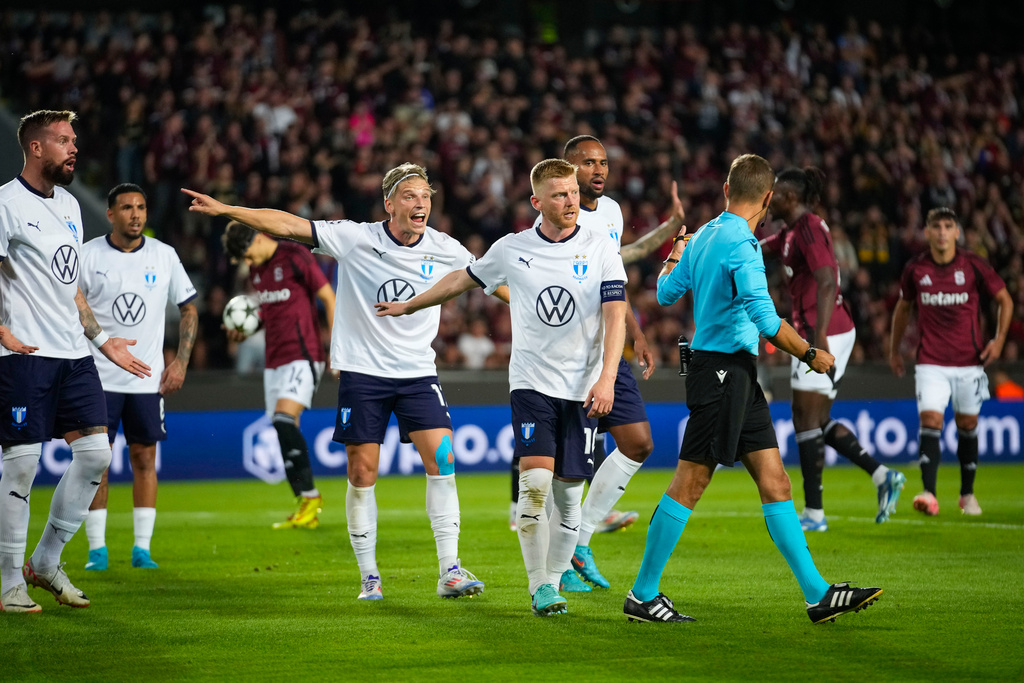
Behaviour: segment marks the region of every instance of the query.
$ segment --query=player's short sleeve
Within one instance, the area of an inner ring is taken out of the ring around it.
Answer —
[[[502,285],[507,284],[507,267],[505,257],[505,252],[508,235],[495,242],[485,254],[479,259],[467,266],[467,272],[485,291],[489,295]]]
[[[10,242],[19,223],[7,202],[0,202],[0,260],[7,258]]]
[[[625,282],[627,278],[622,259],[617,249],[610,240],[603,239],[598,243],[601,245],[602,263],[602,282],[618,281]]]
[[[810,272],[826,267],[832,268],[834,259],[833,251],[830,237],[823,225],[811,223],[809,221],[796,230],[794,237],[795,246],[799,249]]]
[[[367,233],[367,225],[345,220],[335,220],[331,221],[311,221],[314,248],[312,252],[329,255],[338,260],[344,259]]]
[[[913,262],[905,267],[901,276],[900,283],[900,299],[913,303],[917,298],[916,281],[914,275],[914,267]]]
[[[983,288],[989,296],[994,296],[999,292],[1006,287],[1004,280],[998,274],[987,260],[980,257],[974,257],[975,267],[980,276],[979,289]]]
[[[456,270],[465,268],[475,263],[476,259],[474,255],[460,243],[454,240],[455,246],[455,260],[453,264],[453,269]]]
[[[180,307],[192,301],[198,295],[195,287],[191,281],[183,265],[176,255],[172,253],[170,259],[171,267],[170,286],[168,290],[168,300],[172,303]]]

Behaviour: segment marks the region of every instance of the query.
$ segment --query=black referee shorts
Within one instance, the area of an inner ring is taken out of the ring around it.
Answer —
[[[694,350],[686,381],[687,403],[690,413],[679,455],[681,460],[703,463],[714,463],[732,467],[735,462],[748,453],[779,446],[765,397],[757,381],[756,357],[744,352],[729,354]]]

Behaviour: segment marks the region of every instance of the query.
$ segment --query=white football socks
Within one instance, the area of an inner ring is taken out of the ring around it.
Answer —
[[[88,512],[85,522],[86,535],[90,551],[104,547],[106,545],[105,538],[105,531],[108,513],[107,509],[96,509]]]
[[[378,513],[374,490],[376,486],[356,487],[349,481],[346,496],[346,509],[348,530],[352,547],[355,555],[362,579],[370,574],[381,576],[377,567],[375,552],[377,536],[377,519]]]
[[[455,475],[426,475],[426,507],[435,539],[439,564],[439,575],[444,573],[458,562],[458,547],[460,527],[460,510]]]
[[[579,533],[581,514],[581,503],[584,487],[584,481],[568,482],[553,479],[551,486],[551,496],[556,512],[552,514],[549,524],[549,544],[547,566],[550,581],[558,588],[562,573],[569,569],[572,556],[575,550]]]
[[[88,513],[103,474],[111,460],[110,446],[106,432],[81,437],[70,444],[73,455],[72,461],[57,485],[51,503],[49,517],[41,538],[31,557],[32,566],[38,571],[48,571],[58,566],[63,548],[81,526]]]
[[[553,473],[549,470],[542,468],[520,470],[520,490],[517,508],[517,532],[529,581],[529,591],[532,596],[541,585],[551,583],[547,568],[547,561],[549,541],[548,519],[545,506],[551,488]]]
[[[149,550],[155,524],[156,508],[140,507],[133,508],[134,545],[144,550]]]
[[[0,477],[0,594],[24,582],[22,568],[26,549],[30,511],[30,493],[41,452],[41,443],[10,446],[3,450],[3,471]]]
[[[596,529],[612,510],[623,494],[628,483],[641,466],[641,464],[629,459],[616,448],[606,459],[595,474],[583,505],[579,536],[577,544],[581,546],[588,546]]]

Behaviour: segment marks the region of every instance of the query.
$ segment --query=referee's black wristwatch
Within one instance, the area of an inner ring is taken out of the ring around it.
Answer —
[[[805,364],[810,365],[816,356],[816,349],[813,345],[809,345],[809,346],[805,353],[801,359]]]

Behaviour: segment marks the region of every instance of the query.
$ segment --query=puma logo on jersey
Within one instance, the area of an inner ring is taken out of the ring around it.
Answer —
[[[520,262],[524,263],[527,267],[528,269],[531,267],[530,262],[535,259],[532,258],[528,260],[523,258],[524,257],[519,257],[519,262]]]
[[[39,221],[35,222],[37,223],[27,222],[27,226],[35,228],[36,230],[41,232],[41,228],[39,226]]]
[[[379,250],[375,248],[371,249],[378,255],[380,259],[383,259],[383,257],[386,253],[385,251]]]
[[[718,376],[720,383],[723,383],[725,378],[727,374],[727,371],[721,370],[717,371],[716,372],[717,377]]]
[[[108,268],[108,271],[100,272],[102,271],[95,271],[95,274],[98,275],[105,277],[105,278],[108,277],[109,270]]]

